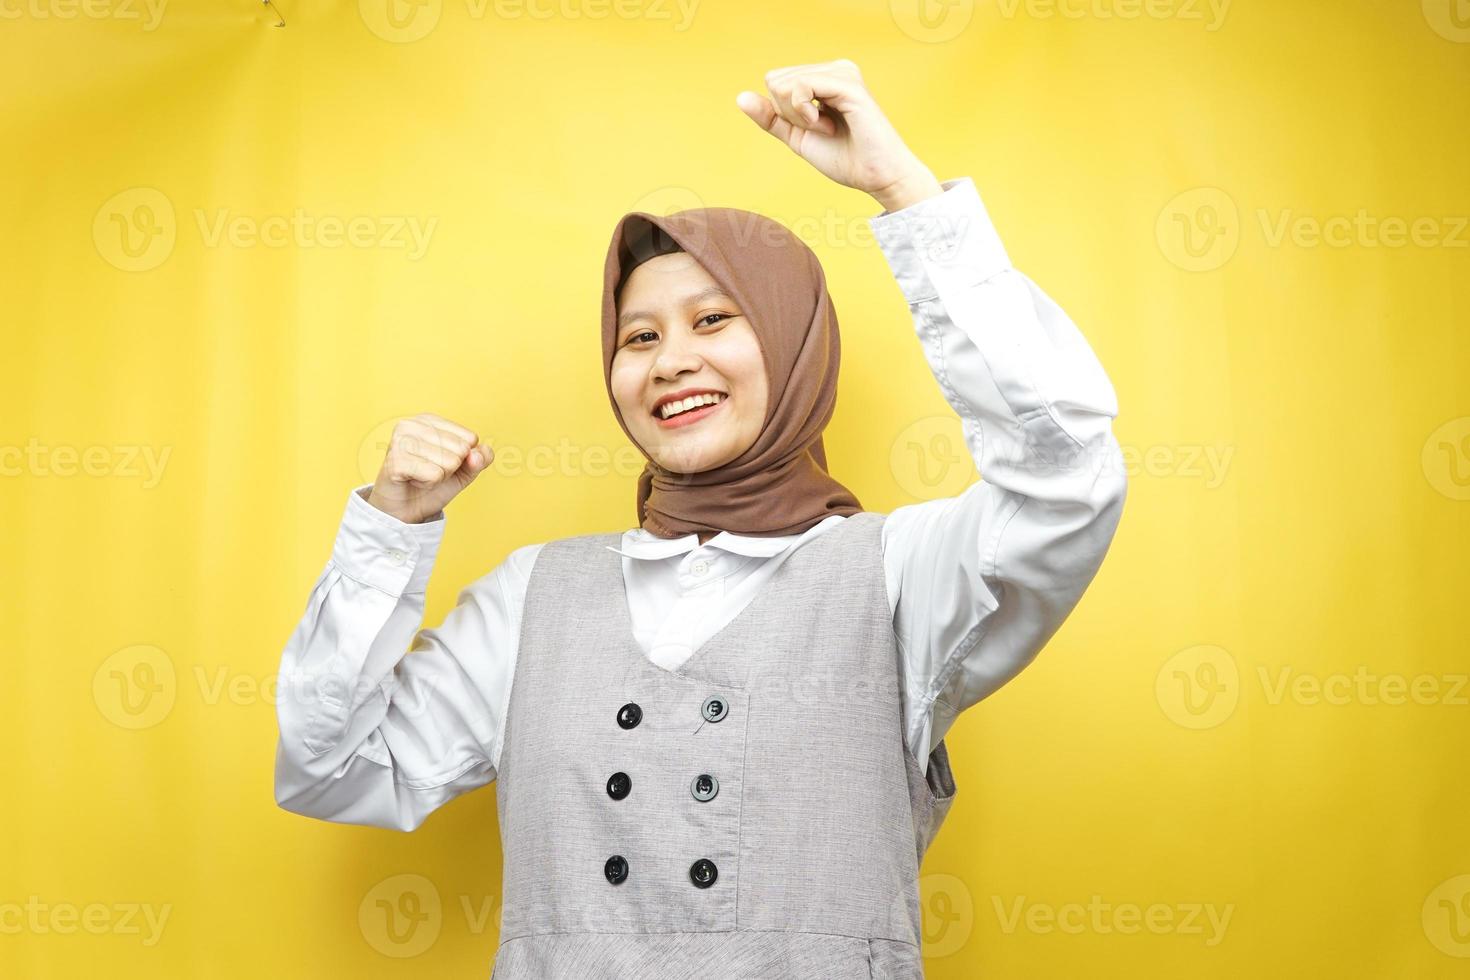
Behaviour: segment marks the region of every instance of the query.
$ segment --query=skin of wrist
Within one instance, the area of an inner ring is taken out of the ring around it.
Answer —
[[[873,192],[872,197],[888,212],[897,211],[930,197],[937,196],[943,192],[943,188],[931,172],[924,170],[906,176],[895,181],[878,191]]]

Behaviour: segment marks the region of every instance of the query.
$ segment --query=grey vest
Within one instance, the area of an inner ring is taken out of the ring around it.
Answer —
[[[953,800],[955,788],[943,742],[930,755],[927,778],[903,743],[898,652],[888,608],[880,536],[885,514],[862,511],[797,549],[745,608],[674,672],[652,664],[634,639],[625,593],[616,532],[546,542],[531,572],[496,787],[504,861],[500,937],[492,980],[775,978],[786,980],[860,980],[923,977],[917,869]]]

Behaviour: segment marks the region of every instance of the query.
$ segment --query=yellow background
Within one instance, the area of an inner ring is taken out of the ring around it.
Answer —
[[[844,367],[829,460],[868,509],[885,511],[935,493],[901,450],[919,443],[930,475],[954,464],[960,432],[923,360],[904,301],[865,225],[877,204],[822,177],[744,117],[733,97],[779,66],[850,56],[900,133],[940,179],[973,176],[1015,263],[1068,309],[1117,388],[1132,477],[1123,522],[1099,577],[1049,647],[1016,681],[959,720],[949,740],[960,795],[923,869],[932,978],[1466,977],[1470,965],[1470,805],[1464,604],[1470,521],[1470,231],[1470,11],[1463,0],[1375,3],[1126,0],[785,3],[702,0],[687,21],[672,0],[623,0],[628,18],[591,0],[500,7],[463,0],[277,3],[288,25],[253,0],[172,0],[152,26],[141,0],[3,0],[0,39],[4,383],[0,406],[5,555],[0,570],[6,669],[0,683],[6,801],[0,809],[0,975],[8,977],[485,977],[494,953],[500,864],[492,788],[454,800],[412,835],[305,820],[273,805],[274,673],[353,486],[370,480],[391,419],[430,410],[478,428],[503,456],[452,509],[426,618],[438,623],[460,589],[523,544],[632,524],[632,470],[588,476],[579,465],[628,447],[606,403],[596,334],[602,259],[610,228],[625,210],[726,204],[761,211],[797,227],[823,258],[844,333]],[[366,228],[358,244],[252,242],[246,233],[297,210]],[[1361,212],[1374,222],[1421,219],[1419,241],[1389,247],[1361,225],[1314,243],[1310,227]],[[424,900],[422,929],[398,944],[381,914],[408,890]],[[424,253],[391,245],[395,219],[434,223]],[[508,471],[512,451],[552,453],[549,466]],[[211,237],[222,215],[239,233]]]

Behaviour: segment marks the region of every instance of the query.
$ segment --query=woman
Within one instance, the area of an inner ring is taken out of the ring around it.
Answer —
[[[834,411],[840,335],[820,263],[788,229],[758,214],[724,207],[622,217],[604,262],[603,343],[605,378],[614,415],[649,461],[637,488],[638,528],[524,546],[464,591],[440,627],[420,630],[425,587],[444,525],[443,509],[494,457],[472,430],[431,413],[399,423],[376,481],[351,493],[337,544],[282,659],[275,798],[284,809],[323,819],[412,830],[448,799],[495,780],[505,865],[496,977],[922,977],[917,869],[956,792],[943,739],[955,716],[1019,673],[1055,631],[1091,580],[1113,536],[1125,495],[1111,384],[1080,333],[1043,292],[1011,266],[968,177],[939,184],[886,122],[850,61],[774,70],[766,79],[772,99],[741,92],[739,108],[832,180],[870,193],[885,211],[869,221],[912,310],[924,352],[984,478],[959,495],[874,514],[828,472],[820,434]]]

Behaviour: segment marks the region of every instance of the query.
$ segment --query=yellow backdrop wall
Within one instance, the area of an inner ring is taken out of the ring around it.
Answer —
[[[1,395],[4,806],[0,808],[0,976],[29,978],[486,976],[495,947],[500,860],[492,788],[454,800],[412,835],[309,821],[273,805],[274,673],[352,486],[372,479],[392,419],[429,410],[479,428],[500,458],[452,510],[426,617],[437,623],[461,588],[521,544],[632,525],[635,465],[605,398],[596,336],[601,264],[611,226],[624,211],[726,204],[766,212],[796,228],[824,260],[844,333],[842,387],[827,442],[832,467],[870,509],[884,511],[968,482],[958,425],[924,364],[903,299],[867,229],[874,202],[825,180],[743,117],[733,99],[774,67],[850,56],[905,139],[940,179],[974,176],[1016,264],[1065,306],[1114,380],[1132,481],[1122,526],[1097,581],[1034,666],[959,720],[949,739],[960,795],[923,867],[931,977],[1463,977],[1470,968],[1470,695],[1464,613],[1470,521],[1470,126],[1470,14],[1463,0],[1362,4],[1209,0],[833,0],[796,5],[732,0],[276,0],[0,0],[3,388]]]

